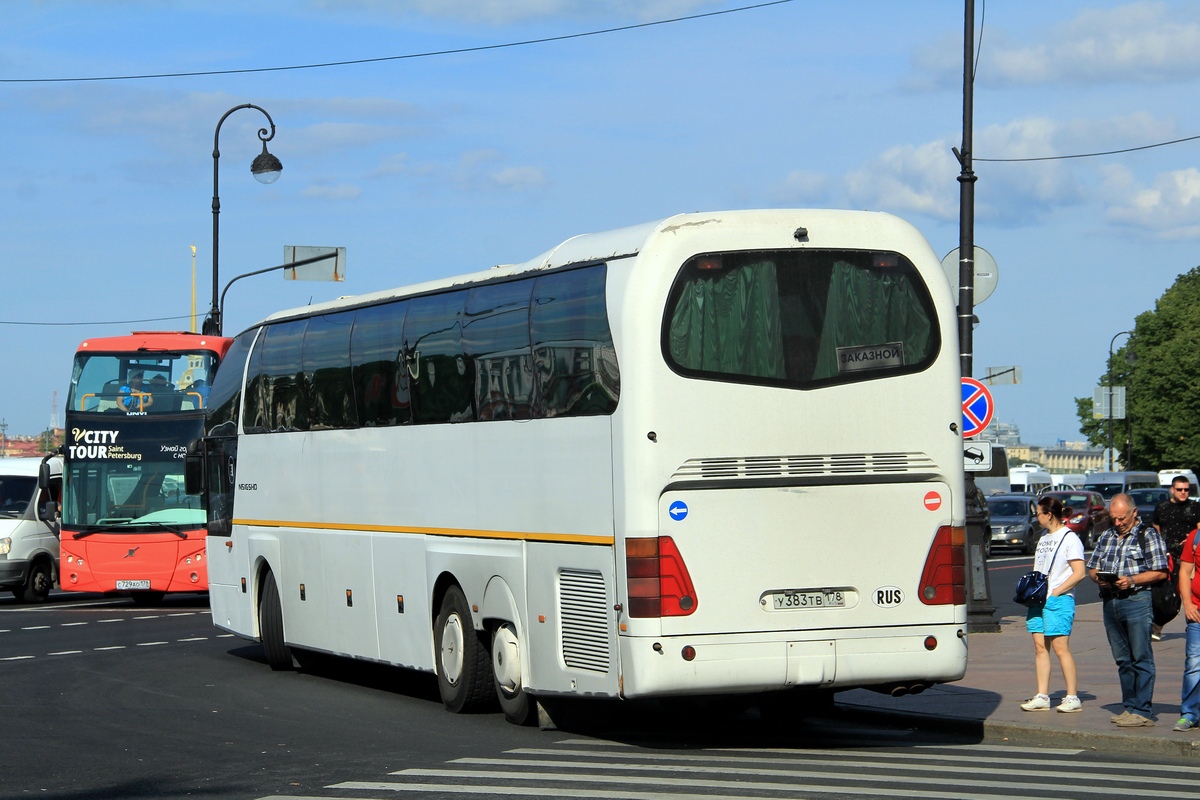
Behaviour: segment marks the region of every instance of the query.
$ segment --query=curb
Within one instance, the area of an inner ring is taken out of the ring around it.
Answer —
[[[921,713],[889,710],[867,709],[835,702],[834,716],[864,722],[871,722],[906,727],[921,731],[956,734],[995,743],[1065,747],[1102,751],[1136,752],[1145,755],[1191,758],[1200,758],[1200,737],[1180,732],[1177,739],[1156,735],[1144,736],[1145,730],[1102,733],[1074,730],[1061,730],[1017,723],[935,716]],[[1160,717],[1159,726],[1164,724]]]

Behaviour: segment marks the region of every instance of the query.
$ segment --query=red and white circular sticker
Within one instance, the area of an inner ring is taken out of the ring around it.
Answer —
[[[936,491],[930,491],[924,495],[924,505],[928,511],[935,511],[940,508],[942,501],[941,495]]]

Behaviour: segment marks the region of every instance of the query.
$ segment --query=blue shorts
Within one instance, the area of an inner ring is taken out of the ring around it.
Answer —
[[[1030,607],[1027,611],[1026,627],[1030,633],[1042,633],[1045,637],[1064,636],[1069,636],[1072,630],[1076,607],[1074,598],[1070,595],[1057,596],[1049,595],[1044,606],[1036,607]]]

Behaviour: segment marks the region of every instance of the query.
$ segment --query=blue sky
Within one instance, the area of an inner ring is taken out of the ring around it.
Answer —
[[[526,260],[573,235],[657,219],[682,211],[759,207],[844,207],[889,211],[916,223],[940,255],[958,246],[958,165],[950,151],[961,139],[963,3],[883,0],[806,0],[658,26],[520,47],[329,68],[134,80],[29,83],[13,80],[254,69],[454,50],[570,34],[732,9],[749,3],[705,0],[6,0],[0,45],[0,104],[5,129],[4,168],[0,172],[0,242],[4,248],[0,412],[10,434],[36,434],[50,423],[55,393],[61,422],[72,352],[83,337],[186,325],[191,303],[191,245],[197,245],[197,300],[201,315],[211,301],[212,137],[222,113],[245,102],[265,107],[279,128],[270,148],[285,164],[280,181],[263,187],[248,174],[264,118],[252,109],[235,112],[220,129],[221,279],[280,263],[285,244],[346,246],[349,276],[344,284],[289,282],[270,274],[235,283],[226,300],[226,331],[237,331],[278,309]],[[995,294],[978,308],[974,368],[1020,365],[1022,384],[996,387],[997,419],[1018,424],[1027,443],[1080,439],[1073,397],[1091,395],[1112,339],[1198,261],[1200,234],[1200,141],[1112,156],[1027,163],[978,162],[976,242],[995,256],[1002,274]],[[979,1],[982,36],[975,87],[976,159],[1078,154],[1126,148],[1200,135],[1200,3],[1190,2]]]

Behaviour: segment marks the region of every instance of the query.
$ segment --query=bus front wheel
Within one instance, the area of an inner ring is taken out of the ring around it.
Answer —
[[[458,586],[450,586],[443,599],[436,624],[437,659],[436,666],[440,696],[446,708],[455,713],[469,711],[482,705],[489,697],[491,690],[489,654],[473,626],[470,610],[462,591]]]
[[[512,624],[505,622],[497,629],[492,638],[492,669],[494,689],[501,708],[507,720],[514,724],[522,726],[532,724],[536,717],[536,704],[523,687],[520,645],[515,629]]]
[[[41,603],[46,601],[53,583],[53,575],[50,563],[45,558],[39,558],[30,567],[29,573],[23,586],[13,592],[14,596],[23,603]]]
[[[292,654],[285,642],[281,604],[276,584],[272,573],[268,572],[264,579],[259,610],[259,620],[260,636],[267,662],[273,671],[293,670]]]

